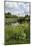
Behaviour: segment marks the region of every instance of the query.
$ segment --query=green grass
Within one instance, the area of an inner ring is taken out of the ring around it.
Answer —
[[[5,18],[5,22],[13,22],[17,21],[18,18]]]
[[[5,25],[5,44],[10,44],[8,45],[13,44],[25,44],[30,43],[30,38],[29,40],[30,34],[30,30],[29,25],[30,27],[29,23],[25,22],[23,22],[23,23],[16,26],[9,25]],[[15,19],[14,18],[14,20],[15,20]]]
[[[29,44],[30,42],[30,16],[29,15],[25,15],[25,17],[19,17],[15,15],[13,15],[10,13],[5,13],[5,45],[18,44]],[[18,22],[20,24],[16,25],[11,25],[15,23]]]

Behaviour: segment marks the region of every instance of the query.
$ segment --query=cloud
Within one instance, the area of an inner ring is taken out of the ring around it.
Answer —
[[[25,3],[23,2],[24,3],[18,2],[5,2],[5,12],[12,12],[10,13],[15,14],[21,16],[27,14],[29,14],[29,3]]]

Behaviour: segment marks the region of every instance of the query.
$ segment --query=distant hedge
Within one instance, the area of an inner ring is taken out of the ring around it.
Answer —
[[[12,15],[12,14],[8,12],[9,13],[5,13],[5,18],[18,18],[18,16],[14,15]]]

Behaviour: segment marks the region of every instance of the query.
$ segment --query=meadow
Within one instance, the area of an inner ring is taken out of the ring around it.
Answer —
[[[11,17],[8,18],[7,16],[5,19],[5,45],[18,44],[29,44],[30,42],[30,20],[29,22],[30,17],[26,17],[27,18],[23,20],[25,21],[18,19],[18,17],[15,18],[14,16],[10,18]],[[28,18],[28,20],[26,19]],[[20,17],[19,16],[19,18],[20,18]],[[21,21],[18,21],[19,20]],[[21,22],[22,22],[22,23],[21,24]]]

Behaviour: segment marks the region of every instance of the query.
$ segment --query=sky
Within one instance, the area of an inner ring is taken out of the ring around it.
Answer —
[[[25,16],[25,15],[29,14],[29,3],[27,2],[5,2],[5,11],[6,13],[9,12],[15,15],[21,16]]]

